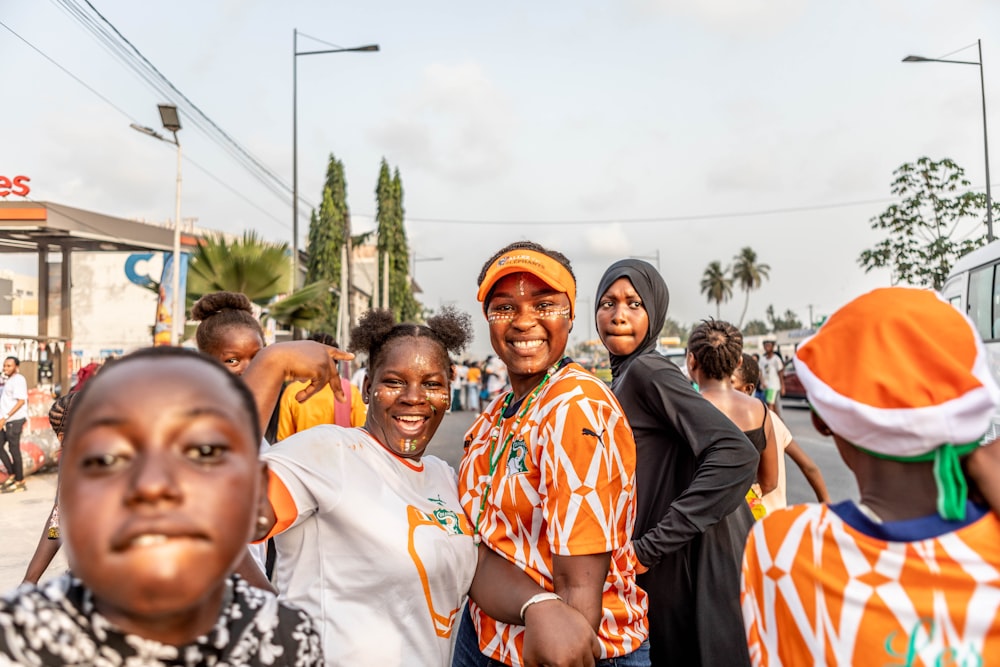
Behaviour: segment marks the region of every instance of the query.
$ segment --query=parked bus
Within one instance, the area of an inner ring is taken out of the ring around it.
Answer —
[[[995,379],[1000,380],[1000,267],[1000,241],[995,241],[960,258],[954,266],[941,291],[945,299],[971,319],[983,340],[988,357],[989,368]],[[1000,436],[1000,414],[994,414],[992,425],[987,435],[987,441]]]

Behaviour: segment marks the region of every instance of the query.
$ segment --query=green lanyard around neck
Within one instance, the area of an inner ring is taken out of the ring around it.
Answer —
[[[489,479],[483,493],[478,514],[476,518],[476,533],[479,534],[480,521],[484,512],[487,498],[492,486],[493,479],[497,466],[517,432],[522,421],[535,399],[547,383],[552,375],[560,369],[567,360],[563,359],[555,365],[549,368],[546,374],[525,401],[505,439],[499,452],[494,456],[495,449],[501,432],[501,425],[506,411],[513,399],[513,391],[508,392],[490,434],[489,463]]]

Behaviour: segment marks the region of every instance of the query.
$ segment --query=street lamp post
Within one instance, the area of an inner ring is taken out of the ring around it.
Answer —
[[[979,61],[965,61],[945,59],[928,58],[920,56],[910,55],[904,58],[902,62],[934,62],[975,65],[980,69],[980,75],[983,123],[985,166],[987,215],[987,241],[990,242],[994,240],[991,190],[989,160],[986,103],[981,40],[977,40]]]
[[[294,291],[296,284],[299,264],[298,201],[297,119],[297,57],[302,56],[349,52],[379,52],[379,45],[373,44],[357,47],[307,51],[298,52],[297,43],[298,30],[293,28],[293,222],[292,231],[293,237],[292,252],[293,256],[290,292]]]
[[[182,152],[177,133],[181,128],[178,111],[175,105],[161,104],[158,107],[163,127],[172,133],[173,139],[169,139],[150,128],[133,123],[130,127],[164,142],[175,144],[177,151],[176,186],[175,195],[175,215],[173,233],[173,250],[171,327],[170,342],[175,346],[179,343],[181,330],[184,325],[184,318],[182,310],[182,296],[180,292],[181,252],[181,202],[182,180]]]

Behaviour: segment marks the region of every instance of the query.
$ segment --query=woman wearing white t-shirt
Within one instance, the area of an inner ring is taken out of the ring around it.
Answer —
[[[477,553],[472,530],[458,500],[455,471],[444,461],[424,453],[450,404],[451,366],[449,353],[460,351],[472,337],[469,316],[447,309],[424,324],[396,324],[390,311],[368,311],[352,331],[350,350],[367,352],[370,366],[361,393],[369,407],[365,427],[317,426],[294,435],[269,448],[262,456],[270,468],[268,499],[257,537],[273,537],[278,554],[274,577],[280,598],[296,604],[312,615],[320,628],[325,658],[328,665],[448,665],[450,657],[452,628],[476,569]],[[272,401],[275,386],[293,367],[304,368],[315,348],[278,345],[264,349],[244,376],[254,390],[258,403]],[[330,351],[331,359],[342,358],[342,353]]]

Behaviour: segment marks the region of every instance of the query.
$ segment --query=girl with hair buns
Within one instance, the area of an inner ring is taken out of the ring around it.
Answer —
[[[200,321],[196,331],[196,342],[199,350],[219,360],[233,374],[242,375],[250,362],[265,344],[263,329],[253,313],[252,303],[245,294],[223,291],[203,295],[191,308],[191,319]]]
[[[636,581],[649,594],[650,654],[653,665],[725,666],[750,664],[742,630],[738,577],[743,544],[753,520],[744,498],[757,470],[758,455],[737,426],[698,393],[676,365],[655,350],[667,314],[670,292],[658,271],[646,261],[625,258],[611,265],[602,276],[595,297],[595,322],[599,336],[609,352],[613,378],[611,387],[624,409],[636,439],[637,509],[633,542],[641,571]]]
[[[365,313],[351,333],[350,350],[368,353],[369,367],[361,392],[369,407],[363,428],[319,425],[293,435],[269,448],[262,456],[271,470],[266,517],[259,527],[258,539],[273,537],[278,555],[274,578],[281,597],[311,613],[319,624],[328,665],[443,666],[449,663],[453,625],[476,568],[477,554],[471,527],[458,500],[455,472],[444,460],[424,454],[450,405],[451,353],[458,353],[472,339],[470,317],[447,308],[423,324],[396,324],[390,311],[374,310]],[[278,344],[263,350],[245,377],[256,393],[259,406],[274,398],[286,373],[284,361],[302,364],[302,352],[314,346],[338,355],[336,349],[305,341],[295,344]],[[263,363],[270,371],[257,372]]]

